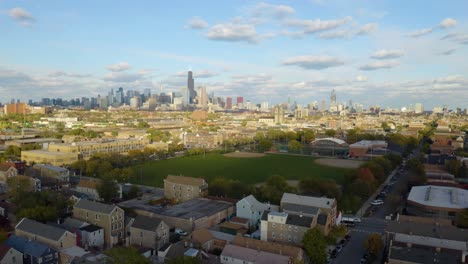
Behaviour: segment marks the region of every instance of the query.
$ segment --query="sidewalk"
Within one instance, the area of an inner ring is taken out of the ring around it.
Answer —
[[[386,184],[390,182],[391,178],[397,173],[398,169],[399,166],[396,167],[388,176],[386,179],[379,187],[368,199],[356,213],[355,216],[361,218],[365,213],[370,206],[371,206],[371,202],[375,200],[376,196],[381,192]]]

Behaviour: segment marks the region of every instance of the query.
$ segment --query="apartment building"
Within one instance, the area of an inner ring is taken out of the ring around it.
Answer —
[[[110,205],[91,201],[83,199],[81,199],[74,205],[73,212],[73,217],[75,218],[103,228],[104,229],[105,245],[107,247],[112,247],[121,241],[125,240],[124,223],[124,210],[114,205]]]
[[[113,153],[126,154],[130,151],[135,150],[143,150],[149,142],[146,138],[139,139],[135,138],[131,138],[129,139],[107,139],[91,141],[86,141],[74,142],[69,144],[63,143],[50,144],[48,150],[48,151],[52,152],[71,153],[75,153],[79,154],[79,159],[84,159],[86,160],[90,158],[95,154],[100,153]]]
[[[74,162],[78,161],[78,153],[58,152],[53,152],[45,150],[30,150],[28,151],[21,151],[21,160],[24,161],[29,165],[38,163],[45,164],[50,164],[54,166],[62,166],[71,164]]]
[[[317,225],[317,217],[312,217],[303,215],[289,214],[285,212],[265,211],[262,216],[260,229],[261,233],[261,240],[265,241],[274,242],[286,243],[301,246],[304,234],[311,228]]]
[[[249,220],[249,226],[254,229],[258,229],[262,215],[265,210],[272,211],[279,211],[279,206],[275,205],[272,205],[268,203],[262,203],[257,200],[253,195],[248,195],[250,196],[245,197],[239,201],[236,205],[236,213],[237,217],[245,218]]]
[[[165,197],[170,199],[174,199],[179,202],[183,202],[195,198],[203,197],[207,195],[208,189],[208,184],[204,179],[191,177],[182,176],[168,175],[164,182],[164,191]]]
[[[320,214],[326,214],[329,219],[330,223],[329,230],[331,226],[336,224],[337,210],[337,203],[336,199],[333,199],[324,197],[320,197],[306,196],[289,193],[284,193],[281,200],[280,205],[281,210],[289,213],[300,214],[305,213],[300,210],[309,210],[306,208],[316,208],[320,209]]]

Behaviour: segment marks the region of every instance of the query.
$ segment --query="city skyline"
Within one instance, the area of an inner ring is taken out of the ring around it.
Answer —
[[[221,4],[209,1],[202,2],[188,10],[178,9],[182,3],[147,3],[137,6],[121,3],[101,2],[59,3],[47,0],[39,5],[31,1],[17,2],[4,0],[0,6],[0,34],[9,38],[0,44],[0,102],[9,102],[11,98],[39,100],[44,97],[59,98],[94,97],[107,94],[110,89],[145,90],[159,91],[161,85],[166,92],[180,92],[182,87],[188,88],[187,70],[193,70],[194,88],[203,87],[219,96],[235,98],[241,96],[253,102],[283,103],[289,96],[302,104],[326,100],[328,105],[330,92],[334,89],[338,95],[338,104],[350,100],[364,104],[398,108],[421,102],[426,109],[446,105],[453,109],[457,107],[466,108],[468,99],[468,63],[462,59],[468,55],[468,22],[463,11],[468,9],[468,3],[454,0],[450,5],[435,2],[428,5],[395,1],[359,1],[351,3],[337,1],[231,2]]]

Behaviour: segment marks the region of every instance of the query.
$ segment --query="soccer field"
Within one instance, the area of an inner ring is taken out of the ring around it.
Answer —
[[[167,160],[151,161],[144,164],[135,166],[134,169],[137,176],[134,182],[147,185],[159,187],[163,187],[163,179],[170,174],[205,178],[208,182],[215,177],[224,177],[237,180],[249,184],[253,184],[265,181],[269,176],[276,175],[280,175],[288,179],[298,180],[310,177],[319,177],[329,179],[333,179],[339,184],[343,180],[345,172],[349,169],[335,168],[316,164],[313,157],[281,155],[270,154],[263,157],[249,158],[238,158],[226,157],[221,154],[211,153],[210,154],[191,157],[175,158]]]

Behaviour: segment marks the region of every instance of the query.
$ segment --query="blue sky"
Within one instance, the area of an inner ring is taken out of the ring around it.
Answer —
[[[68,98],[104,94],[112,88],[139,89],[151,88],[156,93],[162,85],[164,91],[178,91],[186,85],[186,72],[190,67],[194,72],[196,86],[205,85],[208,91],[220,96],[242,96],[254,102],[267,101],[271,104],[285,101],[288,96],[302,104],[327,100],[332,89],[336,89],[339,102],[351,100],[368,105],[399,107],[419,102],[430,108],[435,106],[468,107],[468,23],[466,13],[468,1],[345,1],[309,0],[256,2],[252,1],[41,1],[0,1],[0,101],[5,102],[12,98],[37,100],[43,97],[59,97]]]

